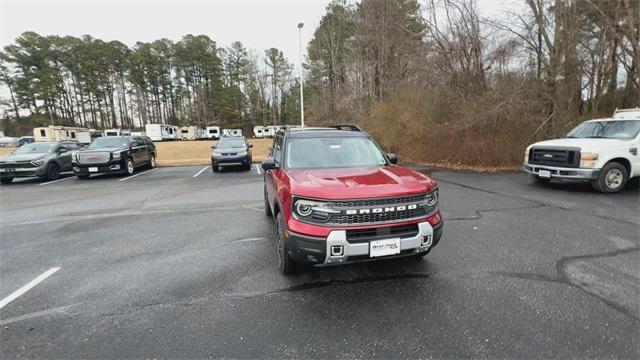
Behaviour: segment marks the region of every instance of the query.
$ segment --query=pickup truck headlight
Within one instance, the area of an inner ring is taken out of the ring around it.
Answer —
[[[293,203],[293,213],[296,218],[300,220],[306,220],[318,222],[325,222],[329,220],[331,214],[341,212],[330,208],[326,202],[312,200],[302,199],[295,199]]]
[[[37,167],[38,166],[42,165],[44,161],[44,159],[38,159],[31,161],[31,164]]]
[[[525,151],[524,156],[524,162],[527,163],[529,158],[530,149],[528,147]]]
[[[580,163],[580,167],[583,168],[591,168],[595,167],[595,164],[598,158],[598,154],[596,153],[592,153],[584,152],[586,153],[581,153]]]
[[[112,154],[112,159],[115,160],[119,160],[121,157],[121,152],[115,152],[113,153]]]

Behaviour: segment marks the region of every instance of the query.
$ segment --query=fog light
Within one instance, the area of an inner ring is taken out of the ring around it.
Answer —
[[[331,246],[331,256],[342,256],[344,252],[344,250],[343,246],[339,245],[335,246]]]
[[[431,246],[432,242],[432,235],[428,235],[422,238],[422,245],[425,246]]]
[[[75,172],[79,172],[80,171],[79,167],[73,167],[73,169]]]
[[[118,164],[114,165],[111,165],[110,168],[112,170],[118,170],[120,169],[120,165]]]

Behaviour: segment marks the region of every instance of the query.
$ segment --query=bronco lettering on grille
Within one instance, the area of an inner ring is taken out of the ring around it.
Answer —
[[[412,205],[391,206],[389,207],[365,209],[352,209],[346,210],[343,212],[347,215],[364,214],[369,214],[386,213],[400,211],[413,210],[417,209],[418,205],[416,204],[410,204]]]

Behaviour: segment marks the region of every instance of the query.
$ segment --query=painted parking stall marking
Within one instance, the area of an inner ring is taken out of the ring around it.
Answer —
[[[203,168],[197,172],[197,173],[193,175],[193,178],[195,178],[201,174],[203,172],[209,168],[211,167],[209,166],[207,166]]]
[[[123,178],[117,181],[124,181],[142,175],[149,173],[157,169],[152,169],[134,175],[128,176],[130,177]]]
[[[40,186],[47,185],[64,181],[68,180],[75,179],[75,176],[70,176],[68,177],[67,177],[56,180],[51,181],[38,184]]]
[[[5,298],[0,301],[0,309],[1,309],[8,304],[22,295],[59,270],[60,270],[60,267],[51,268],[28,283]]]
[[[261,174],[260,166],[259,164],[255,164],[255,166],[256,170],[259,175]]]

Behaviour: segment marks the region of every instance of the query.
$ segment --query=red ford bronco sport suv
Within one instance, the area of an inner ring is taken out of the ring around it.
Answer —
[[[394,257],[424,256],[437,244],[442,234],[443,222],[439,209],[437,183],[429,177],[405,167],[396,165],[397,157],[393,154],[384,154],[370,135],[354,125],[339,125],[325,128],[285,128],[277,133],[269,157],[263,161],[265,210],[267,215],[275,217],[280,271],[286,275],[296,272],[300,264],[323,266]]]

